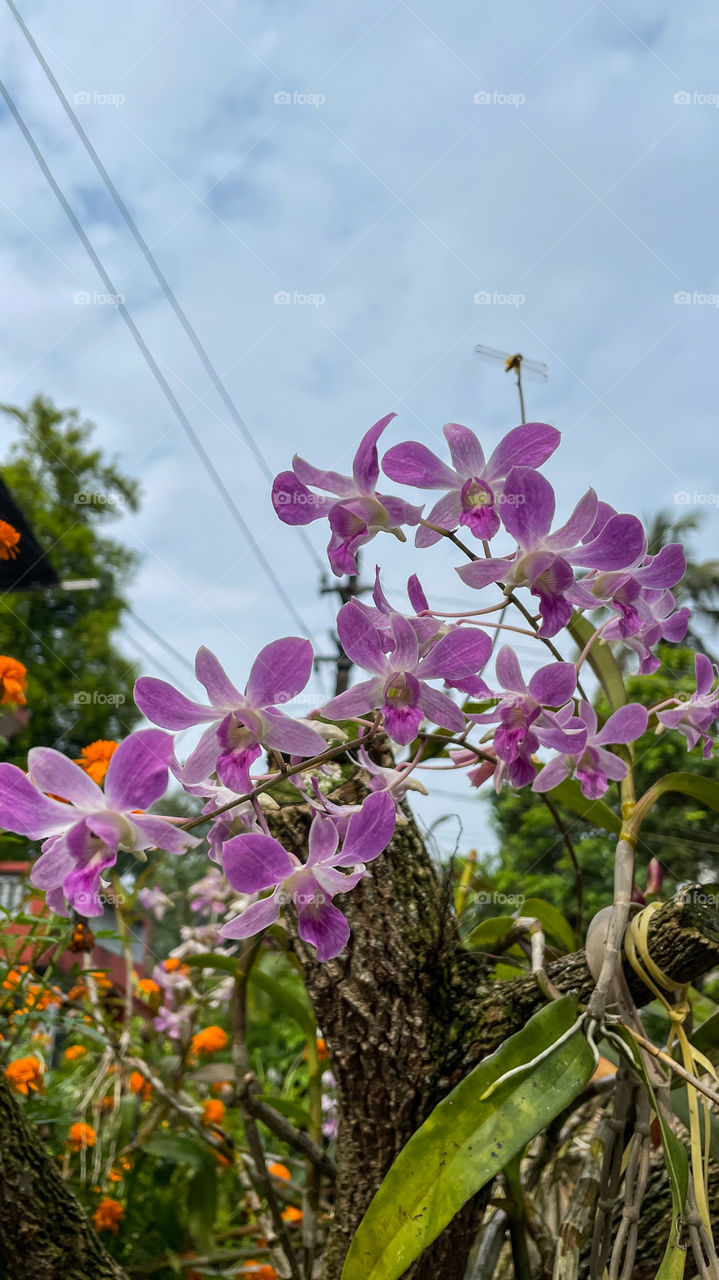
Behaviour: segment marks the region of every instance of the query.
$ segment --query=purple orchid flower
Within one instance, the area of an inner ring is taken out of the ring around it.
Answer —
[[[570,601],[581,608],[596,608],[602,605],[612,608],[617,615],[612,624],[611,638],[624,639],[642,633],[646,620],[646,611],[641,608],[647,592],[662,591],[676,585],[684,575],[686,567],[684,551],[680,544],[666,544],[656,555],[643,558],[642,562],[621,571],[599,573],[595,576],[579,580],[567,594]],[[605,628],[603,635],[608,636]]]
[[[572,565],[599,570],[616,570],[635,563],[646,547],[641,521],[629,514],[612,515],[589,542],[581,542],[597,521],[598,499],[592,488],[579,501],[568,521],[554,533],[550,533],[555,507],[554,491],[548,481],[536,471],[523,467],[510,472],[504,487],[503,521],[507,530],[517,541],[519,548],[513,557],[477,560],[456,570],[467,586],[481,588],[493,582],[502,582],[513,587],[526,586],[539,599],[542,623],[538,633],[540,637],[552,637],[570,621],[573,607],[567,595],[575,586]]]
[[[316,948],[319,961],[331,960],[345,948],[350,932],[346,916],[331,903],[335,895],[352,890],[366,874],[366,864],[384,851],[391,840],[395,825],[395,811],[390,795],[372,792],[364,801],[360,810],[351,816],[341,847],[337,827],[330,818],[317,815],[310,826],[308,859],[304,864],[271,836],[254,834],[239,835],[226,843],[224,854],[224,870],[229,882],[238,892],[250,894],[272,889],[269,896],[254,903],[222,928],[222,935],[232,939],[250,937],[277,921],[282,903],[292,901],[297,909],[299,937]]]
[[[536,731],[542,746],[557,748],[562,752],[541,769],[533,783],[531,790],[542,793],[552,790],[574,772],[580,784],[582,792],[588,799],[599,799],[607,792],[609,780],[618,781],[626,776],[627,764],[615,754],[605,749],[608,744],[628,744],[638,739],[647,730],[648,712],[641,704],[633,703],[621,707],[611,715],[599,731],[596,713],[589,703],[581,701],[579,717],[571,716],[571,707],[564,708],[557,715],[560,726]],[[566,751],[566,735],[573,732],[578,739],[571,751]]]
[[[324,517],[328,518],[331,530],[328,555],[332,571],[338,576],[357,573],[357,550],[382,531],[392,533],[402,541],[406,540],[401,525],[417,525],[423,509],[391,496],[381,495],[375,490],[379,475],[377,440],[395,414],[388,414],[374,425],[364,436],[354,457],[352,477],[316,468],[297,455],[293,459],[293,470],[280,473],[273,483],[272,500],[275,511],[281,520],[288,525],[304,525]],[[335,495],[331,498],[311,493],[310,485]]]
[[[685,702],[674,708],[658,712],[657,720],[666,727],[678,730],[686,738],[688,751],[693,749],[701,739],[703,756],[706,760],[712,756],[713,742],[707,731],[711,725],[719,716],[719,687],[713,689],[716,670],[709,658],[699,652],[695,657],[696,690]]]
[[[546,462],[560,443],[561,433],[549,424],[529,423],[516,427],[501,440],[487,462],[477,436],[468,428],[452,422],[442,428],[450,450],[454,470],[446,465],[425,446],[415,442],[406,442],[391,448],[383,458],[382,468],[392,480],[424,489],[443,489],[447,491],[426,517],[427,523],[451,530],[459,524],[467,527],[479,539],[490,540],[500,528],[499,508],[503,498],[503,482],[515,466],[535,468]],[[416,533],[416,546],[426,547],[440,540],[442,535],[423,526]]]
[[[448,695],[431,687],[426,681],[439,678],[456,682],[476,679],[476,674],[486,663],[491,653],[491,643],[486,634],[475,628],[455,627],[435,642],[422,657],[416,632],[408,620],[401,615],[392,615],[393,650],[387,654],[383,650],[379,634],[354,601],[349,601],[339,612],[337,622],[339,638],[347,655],[356,665],[373,673],[373,678],[355,685],[326,704],[322,714],[332,719],[354,718],[376,708],[382,708],[387,733],[398,744],[407,745],[414,740],[418,728],[424,717],[456,733],[465,728],[465,716]]]
[[[163,920],[167,910],[172,908],[174,904],[171,898],[162,891],[158,886],[148,888],[141,888],[138,894],[138,902],[143,909],[152,913],[155,919],[159,922]]]
[[[265,746],[306,758],[323,752],[326,744],[320,734],[306,725],[298,724],[275,705],[290,701],[306,686],[312,671],[313,655],[310,641],[290,636],[273,642],[262,649],[253,663],[244,695],[238,691],[213,653],[201,646],[196,657],[196,676],[207,692],[211,706],[192,702],[167,682],[153,678],[142,677],[136,682],[134,694],[137,706],[150,720],[166,729],[177,730],[209,722],[208,727],[182,769],[182,782],[195,783],[205,780],[214,770],[222,783],[239,795],[252,789],[249,770]]]
[[[59,914],[69,916],[66,900],[84,917],[103,915],[103,908],[98,892],[103,871],[115,864],[119,848],[138,854],[153,846],[178,854],[199,843],[195,837],[173,826],[168,819],[143,812],[165,793],[173,748],[172,737],[157,730],[143,730],[130,735],[119,745],[110,762],[102,790],[81,767],[51,748],[32,748],[28,755],[29,777],[13,764],[0,764],[0,826],[34,840],[44,839],[41,857],[32,865],[31,883],[45,891],[49,908]]]
[[[576,671],[572,663],[555,662],[541,668],[530,678],[529,686],[525,683],[516,654],[509,646],[503,646],[496,658],[496,675],[505,691],[493,711],[468,715],[472,722],[489,724],[499,721],[493,740],[493,747],[499,763],[494,772],[495,788],[499,790],[506,777],[514,787],[522,787],[534,781],[537,772],[531,758],[540,745],[536,730],[543,727],[550,728],[563,735],[563,744],[570,752],[576,740],[560,727],[560,721],[546,708],[562,708],[571,699],[576,687]],[[489,776],[486,768],[481,777]]]
[[[660,666],[660,659],[651,651],[662,639],[676,644],[685,638],[691,611],[685,606],[675,610],[675,598],[670,590],[650,589],[643,588],[633,602],[633,609],[639,621],[639,625],[629,637],[622,634],[622,624],[620,618],[614,618],[603,629],[601,639],[621,641],[636,652],[639,658],[639,675],[653,674]]]

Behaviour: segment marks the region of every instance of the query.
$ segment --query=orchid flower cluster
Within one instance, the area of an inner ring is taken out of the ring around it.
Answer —
[[[657,671],[656,645],[685,636],[690,611],[676,606],[672,591],[685,571],[683,548],[673,543],[651,557],[639,518],[616,511],[588,488],[564,524],[554,528],[555,495],[540,469],[560,445],[560,432],[545,423],[525,423],[508,432],[487,459],[474,431],[453,422],[444,427],[449,462],[415,441],[393,445],[381,460],[382,471],[395,483],[440,494],[430,510],[380,491],[379,440],[394,416],[390,413],[367,432],[354,458],[351,477],[318,468],[299,458],[274,480],[271,499],[279,519],[290,526],[329,521],[328,561],[336,576],[358,573],[358,550],[382,532],[406,542],[409,528],[420,551],[443,541],[466,559],[455,568],[464,586],[479,594],[477,606],[451,616],[432,608],[416,574],[409,577],[407,612],[389,603],[377,569],[371,604],[352,597],[337,613],[337,635],[350,661],[367,676],[305,717],[291,715],[291,702],[308,686],[314,664],[310,641],[292,636],[276,640],[259,651],[241,691],[208,649],[199,649],[195,670],[207,701],[192,701],[162,679],[141,678],[134,689],[137,706],[157,728],[133,732],[113,754],[102,790],[82,769],[52,749],[32,749],[27,771],[0,764],[0,826],[44,843],[31,875],[55,912],[100,915],[102,879],[123,849],[143,860],[151,847],[180,854],[198,842],[180,820],[147,812],[174,778],[203,804],[212,867],[197,892],[196,909],[225,914],[218,937],[241,940],[273,925],[291,903],[300,935],[324,961],[340,954],[349,939],[349,924],[334,899],[355,889],[371,873],[370,864],[389,846],[397,821],[406,821],[403,800],[416,781],[428,733],[439,731],[452,764],[475,786],[485,781],[546,793],[574,776],[586,798],[597,799],[627,774],[626,750],[652,725],[681,731],[690,749],[700,742],[705,758],[714,749],[710,729],[719,715],[719,689],[710,659],[696,656],[696,693],[648,709],[637,703],[621,706],[601,725],[581,686],[580,669],[592,645],[614,644],[634,651],[642,675]],[[272,782],[291,780],[312,814],[306,858],[287,850],[270,830]],[[522,612],[531,636],[551,650],[554,659],[526,680],[512,646],[493,647],[510,603]],[[331,802],[332,760],[353,750],[368,790],[361,804]],[[564,660],[552,641],[575,615],[601,615],[578,662]],[[405,756],[390,767],[373,759],[372,742],[380,729]],[[182,763],[173,734],[201,726],[199,742]],[[161,912],[167,899],[150,890],[146,906]]]

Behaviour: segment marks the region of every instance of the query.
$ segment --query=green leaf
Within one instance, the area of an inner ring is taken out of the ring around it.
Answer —
[[[551,935],[568,952],[574,951],[576,947],[576,939],[573,929],[562,913],[551,904],[537,898],[529,898],[524,901],[521,908],[521,916],[526,917],[534,917],[539,920],[545,933]]]
[[[187,1187],[187,1207],[190,1230],[195,1241],[203,1251],[210,1252],[212,1237],[212,1230],[217,1214],[217,1181],[216,1166],[205,1158],[202,1167],[197,1169],[190,1178]]]
[[[200,953],[183,957],[183,962],[194,967],[220,970],[227,973],[236,974],[239,964],[238,957],[216,953]]]
[[[658,798],[670,791],[678,792],[699,800],[705,805],[715,811],[719,811],[719,784],[716,780],[687,772],[681,771],[665,775],[654,784],[637,803],[635,815],[640,814],[641,821]]]
[[[178,1164],[189,1164],[196,1169],[202,1168],[205,1163],[205,1152],[198,1142],[187,1136],[180,1133],[154,1133],[143,1146],[144,1151],[153,1157],[172,1161]]]
[[[510,916],[490,917],[480,923],[466,936],[465,945],[472,949],[491,949],[498,941],[506,936],[516,925],[516,920]]]
[[[568,779],[553,788],[550,794],[552,799],[557,801],[579,817],[618,836],[621,831],[621,819],[604,801],[588,799],[583,795],[580,785],[573,779]]]
[[[609,646],[604,644],[599,637],[593,643],[586,659],[600,682],[613,711],[626,703],[626,692],[621,671]],[[572,617],[567,628],[578,647],[582,652],[595,631],[595,627],[585,618],[575,613]]]
[[[710,1016],[710,1017],[692,1032],[691,1042],[699,1051],[704,1053],[715,1065],[719,1058],[719,1010]]]
[[[572,1027],[577,1017],[577,1000],[567,995],[538,1011],[520,1032],[509,1038],[496,1053],[478,1065],[437,1107],[401,1151],[376,1194],[352,1242],[342,1273],[342,1280],[397,1280],[475,1192],[487,1183],[576,1096],[592,1075],[595,1059],[580,1029],[559,1046],[555,1043]],[[498,1084],[508,1071],[524,1066],[528,1069]],[[538,1063],[534,1061],[544,1049],[550,1052]]]
[[[309,1001],[304,1001],[280,981],[270,976],[259,969],[253,968],[249,975],[249,982],[269,996],[275,1005],[297,1023],[308,1038],[314,1039],[316,1035],[316,1025]]]

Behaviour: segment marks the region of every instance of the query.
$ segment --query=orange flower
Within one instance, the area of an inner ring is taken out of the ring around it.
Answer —
[[[68,1141],[74,1152],[78,1153],[85,1148],[90,1148],[95,1146],[96,1142],[96,1131],[89,1125],[85,1123],[76,1123],[71,1126]]]
[[[93,1216],[95,1228],[99,1231],[108,1230],[118,1234],[120,1221],[124,1215],[124,1208],[118,1201],[108,1197],[103,1197],[96,1209]]]
[[[25,693],[27,675],[25,666],[14,658],[6,656],[0,656],[0,704],[4,705],[9,704],[24,706],[26,702]],[[0,535],[0,558],[8,558],[1,555],[2,544]],[[0,526],[4,523],[0,520]]]
[[[318,1037],[316,1043],[318,1057],[321,1062],[328,1058],[328,1053],[325,1041],[322,1037]]]
[[[223,1103],[217,1099],[209,1099],[204,1102],[202,1116],[202,1120],[203,1124],[211,1125],[213,1124],[220,1125],[225,1114],[225,1108]]]
[[[134,1094],[140,1094],[143,1101],[148,1101],[152,1093],[152,1084],[138,1071],[133,1071],[130,1075],[128,1080],[130,1091]]]
[[[81,749],[81,757],[74,760],[98,785],[102,782],[106,774],[110,760],[118,745],[114,740],[97,740]]]
[[[262,1264],[256,1260],[250,1259],[245,1264],[242,1271],[238,1273],[240,1277],[251,1277],[255,1280],[277,1280],[278,1274],[274,1268],[268,1264]]]
[[[27,1056],[15,1060],[7,1065],[4,1070],[4,1074],[15,1091],[27,1096],[32,1092],[38,1091],[42,1085],[43,1067],[39,1059],[33,1056]]]
[[[17,558],[18,554],[17,545],[20,541],[21,535],[13,526],[4,520],[0,520],[0,560],[8,560]]]
[[[2,984],[4,989],[11,990],[21,982],[25,973],[29,970],[27,965],[23,965],[9,970],[5,979]]]
[[[77,1044],[72,1044],[66,1049],[64,1055],[65,1059],[69,1061],[73,1061],[86,1055],[87,1050],[84,1046]]]
[[[302,1221],[303,1214],[301,1210],[289,1204],[282,1212],[281,1216],[283,1220],[289,1223],[298,1223]]]
[[[191,1051],[193,1055],[204,1053],[208,1054],[220,1051],[228,1045],[228,1038],[226,1033],[220,1026],[212,1025],[193,1035],[191,1043]]]
[[[177,957],[168,957],[163,963],[163,968],[168,972],[173,972],[177,970],[181,967],[181,960]]]
[[[137,989],[144,997],[151,998],[160,994],[161,990],[160,986],[152,978],[142,978],[137,981]]]
[[[280,1163],[273,1163],[268,1166],[268,1172],[275,1177],[285,1180],[291,1180],[291,1175],[287,1167]]]
[[[106,1094],[102,1099],[100,1105],[101,1109],[106,1111],[113,1110],[115,1106],[115,1098],[113,1094]]]
[[[216,1094],[219,1094],[226,1090],[232,1090],[232,1083],[229,1081],[220,1081],[212,1083],[210,1087],[212,1092]]]

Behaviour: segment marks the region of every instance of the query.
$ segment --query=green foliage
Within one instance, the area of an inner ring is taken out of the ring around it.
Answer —
[[[31,711],[30,725],[12,738],[5,758],[23,765],[30,745],[51,745],[75,758],[83,746],[99,738],[116,739],[126,736],[140,717],[131,697],[136,671],[116,649],[114,639],[125,605],[122,590],[136,564],[136,556],[100,530],[124,509],[137,510],[138,486],[92,444],[93,427],[74,410],[62,411],[40,395],[25,409],[3,407],[20,425],[20,435],[3,464],[3,476],[61,579],[98,579],[99,587],[72,592],[60,590],[9,593],[0,602],[0,652],[18,658],[28,670],[27,704]]]
[[[593,1073],[595,1059],[580,1029],[558,1044],[577,1020],[577,1000],[567,996],[539,1010],[520,1032],[509,1038],[496,1053],[479,1064],[437,1107],[401,1151],[378,1190],[352,1242],[342,1274],[342,1280],[397,1280],[474,1193],[488,1182],[574,1098]]]

